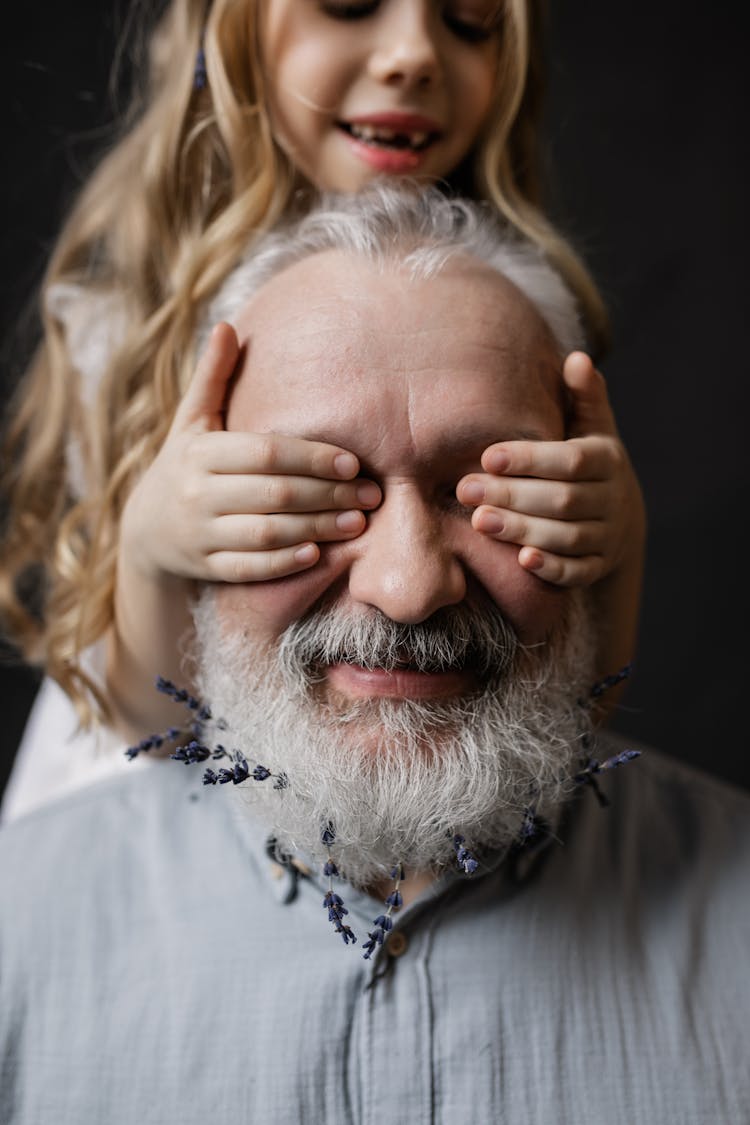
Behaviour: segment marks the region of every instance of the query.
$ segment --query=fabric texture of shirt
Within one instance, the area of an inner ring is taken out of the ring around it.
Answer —
[[[422,899],[398,912],[390,941],[370,962],[362,958],[362,944],[383,904],[336,881],[359,942],[347,947],[334,932],[322,903],[327,880],[274,862],[241,802],[242,787],[202,788],[200,767],[169,762],[90,785],[0,830],[0,1121],[5,1125],[227,1125],[250,1121],[275,1125],[428,1125],[741,1125],[750,1121],[748,1058],[750,917],[748,796],[651,750],[601,781],[613,803],[604,810],[586,789],[574,799],[554,842],[531,858],[499,862],[471,877],[447,874]],[[622,747],[610,742],[596,751],[600,758]]]

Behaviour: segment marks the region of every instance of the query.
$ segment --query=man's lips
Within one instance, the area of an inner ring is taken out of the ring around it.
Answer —
[[[365,668],[356,664],[339,663],[326,666],[324,674],[328,685],[344,695],[360,699],[384,697],[421,700],[466,694],[476,689],[475,677],[470,670],[453,670],[441,672],[421,672],[407,667],[390,670]]]

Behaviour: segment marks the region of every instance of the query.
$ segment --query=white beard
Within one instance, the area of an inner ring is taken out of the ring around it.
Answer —
[[[384,878],[397,863],[415,871],[438,870],[456,861],[452,835],[460,832],[471,850],[506,848],[518,838],[527,808],[550,820],[570,793],[589,729],[588,709],[583,705],[593,680],[592,631],[580,595],[571,596],[566,618],[546,645],[523,649],[493,603],[445,609],[420,626],[399,626],[381,614],[349,615],[335,606],[321,609],[289,627],[273,650],[260,652],[251,638],[220,624],[215,589],[208,587],[195,606],[197,680],[202,698],[227,725],[216,740],[243,753],[251,769],[259,764],[288,779],[285,789],[274,788],[274,780],[247,781],[235,791],[270,830],[283,852],[323,863],[331,854],[342,876],[361,888]],[[320,664],[347,655],[353,662],[392,666],[407,651],[409,662],[425,668],[474,666],[494,671],[473,696],[417,702],[391,699],[356,700],[341,704],[321,696]],[[330,848],[321,841],[321,831],[330,824],[336,837]]]

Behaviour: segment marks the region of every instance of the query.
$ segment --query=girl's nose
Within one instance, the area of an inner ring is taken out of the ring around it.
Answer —
[[[395,622],[416,623],[427,619],[441,607],[460,603],[466,595],[466,580],[463,568],[444,533],[438,514],[433,513],[413,485],[401,485],[391,489],[381,507],[369,516],[368,528],[356,542],[358,550],[349,572],[349,594],[354,601],[379,609]]]
[[[370,71],[377,81],[390,85],[424,87],[433,84],[440,73],[440,61],[435,36],[435,16],[426,0],[392,0],[381,26],[382,32],[370,61]]]

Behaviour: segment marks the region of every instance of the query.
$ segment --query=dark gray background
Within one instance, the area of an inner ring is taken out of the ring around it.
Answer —
[[[748,506],[747,440],[748,394],[746,271],[747,41],[724,6],[669,2],[640,6],[554,0],[549,22],[549,66],[545,139],[550,210],[586,257],[611,307],[615,345],[603,364],[622,433],[643,483],[650,515],[650,539],[637,670],[614,724],[619,730],[742,785],[750,786],[743,699],[747,686],[747,559],[743,552]],[[88,0],[70,6],[39,1],[14,8],[16,32],[3,42],[5,161],[0,299],[3,336],[3,388],[19,366],[23,350],[8,334],[23,326],[25,305],[65,206],[113,118],[107,87],[108,62],[123,9]],[[33,678],[21,669],[0,668],[4,720],[0,748],[0,786],[8,772],[33,692]]]

